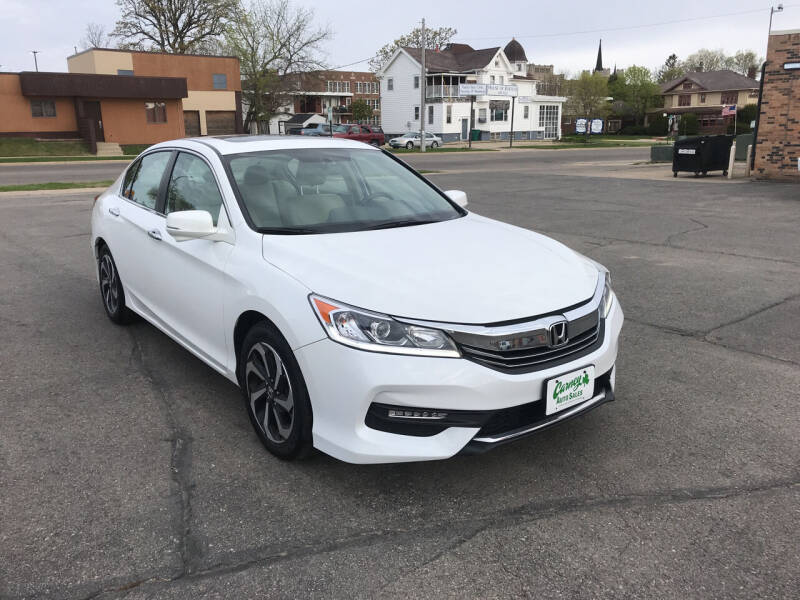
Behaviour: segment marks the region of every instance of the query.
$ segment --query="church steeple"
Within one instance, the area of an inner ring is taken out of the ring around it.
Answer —
[[[599,43],[597,58],[596,65],[594,71],[597,72],[603,72],[602,53],[602,38]]]

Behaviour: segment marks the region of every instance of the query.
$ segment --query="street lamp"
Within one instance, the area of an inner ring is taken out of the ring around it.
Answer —
[[[33,54],[35,63],[35,68],[38,73],[38,65],[37,54],[41,52],[37,50],[34,50],[30,52]]]
[[[777,12],[782,12],[784,8],[783,4],[779,3],[776,7],[771,7],[770,10],[770,19],[769,23],[768,36],[771,32],[771,30],[773,14]]]

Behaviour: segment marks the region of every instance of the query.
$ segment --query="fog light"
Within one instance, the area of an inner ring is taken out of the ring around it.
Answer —
[[[411,410],[389,409],[386,415],[390,418],[409,419],[415,419],[438,420],[447,418],[448,413],[444,412],[421,410]]]

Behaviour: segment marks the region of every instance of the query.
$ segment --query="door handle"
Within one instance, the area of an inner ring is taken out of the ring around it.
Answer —
[[[108,209],[108,210],[110,214],[116,217],[119,216],[120,212],[119,208],[114,206],[113,206]]]
[[[148,231],[148,235],[152,238],[161,242],[162,238],[160,231],[157,229],[153,229]]]

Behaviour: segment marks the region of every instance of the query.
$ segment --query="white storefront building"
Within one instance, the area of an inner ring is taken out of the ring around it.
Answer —
[[[426,97],[425,114],[421,115],[421,52],[419,48],[400,47],[378,74],[381,87],[381,113],[383,130],[390,135],[420,130],[420,118],[424,118],[426,131],[439,135],[446,141],[467,140],[471,128],[480,130],[480,140],[509,140],[512,128],[512,107],[514,140],[560,139],[561,135],[560,123],[564,97],[537,95],[536,79],[527,75],[527,63],[518,43],[513,40],[505,49],[515,47],[515,62],[511,62],[501,47],[476,50],[465,44],[451,44],[442,51],[426,51]],[[474,83],[487,85],[487,94],[476,96],[470,116],[470,96],[459,96],[459,84]]]

